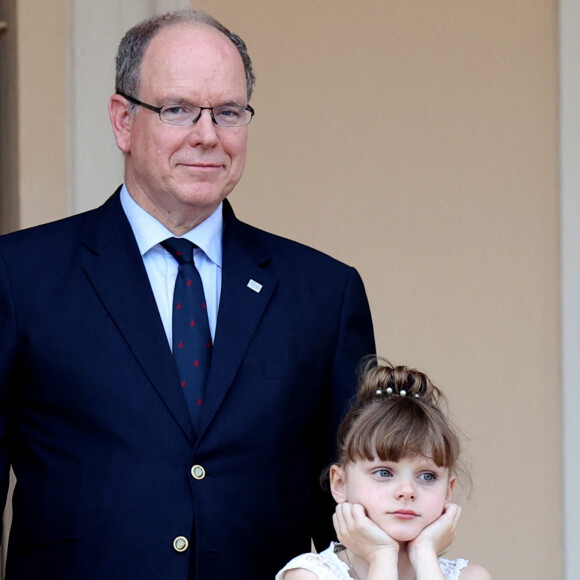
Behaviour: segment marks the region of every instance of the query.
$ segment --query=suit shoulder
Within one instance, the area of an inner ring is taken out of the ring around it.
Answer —
[[[295,240],[276,234],[261,229],[243,222],[238,222],[239,227],[244,233],[249,244],[260,246],[268,253],[279,258],[282,257],[285,261],[290,263],[295,262],[303,264],[312,264],[319,268],[328,268],[340,271],[352,270],[352,267],[322,251]]]
[[[67,243],[78,241],[87,225],[104,219],[103,223],[105,227],[111,223],[107,216],[114,215],[116,211],[116,206],[121,207],[116,193],[100,207],[53,221],[19,230],[0,236],[0,252],[5,254],[13,252],[26,251],[30,248],[36,248],[35,252],[49,252],[54,251],[59,252],[65,249]]]
[[[5,244],[20,243],[24,242],[28,239],[32,239],[37,237],[50,236],[54,235],[60,231],[66,231],[72,224],[82,219],[83,214],[78,214],[37,225],[24,228],[7,233],[0,236],[0,243]]]
[[[87,224],[95,220],[104,226],[108,226],[116,220],[123,214],[120,199],[120,193],[121,187],[119,187],[101,206],[63,218],[42,224],[18,230],[0,236],[0,247],[9,247],[12,245],[25,243],[30,240],[47,239],[51,240],[55,237],[63,236],[66,237],[77,232]]]
[[[50,222],[16,231],[0,236],[0,258],[6,263],[7,267],[19,269],[22,263],[28,264],[27,271],[33,271],[40,268],[57,268],[63,263],[77,256],[87,225],[93,222],[102,208],[98,208]]]

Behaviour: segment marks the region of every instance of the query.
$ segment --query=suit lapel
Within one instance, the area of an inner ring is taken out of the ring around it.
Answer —
[[[82,241],[81,265],[104,306],[151,384],[188,438],[195,440],[190,419],[181,390],[170,349],[167,342],[160,317],[134,235],[122,209],[117,192],[104,206],[95,212],[97,219],[90,222],[84,233]]]
[[[216,332],[201,424],[200,436],[215,416],[237,373],[251,339],[271,298],[278,279],[262,267],[271,259],[261,247],[253,234],[254,229],[236,220],[229,203],[224,201],[224,225],[222,286]]]

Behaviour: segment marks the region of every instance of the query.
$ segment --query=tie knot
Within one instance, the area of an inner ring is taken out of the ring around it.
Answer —
[[[180,265],[187,263],[193,263],[193,249],[197,246],[185,238],[169,238],[160,243],[164,248],[170,252]]]

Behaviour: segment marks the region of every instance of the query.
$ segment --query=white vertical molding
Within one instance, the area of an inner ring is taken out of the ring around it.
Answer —
[[[108,115],[108,101],[114,90],[115,56],[118,45],[125,32],[136,23],[154,14],[189,6],[188,0],[101,0],[94,2],[87,0],[69,0],[68,9],[69,22],[68,67],[68,101],[69,121],[67,129],[68,153],[68,185],[69,213],[77,213],[100,205],[123,180],[123,158],[115,143]]]
[[[561,0],[559,8],[560,48],[560,83],[561,88],[560,107],[561,213],[562,344],[563,418],[563,466],[565,579],[572,580],[580,579],[580,492],[577,485],[580,480],[580,63],[580,2],[576,0]]]

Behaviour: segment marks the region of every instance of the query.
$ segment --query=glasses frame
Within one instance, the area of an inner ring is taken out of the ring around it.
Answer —
[[[186,125],[171,123],[163,119],[161,116],[162,111],[167,107],[176,106],[172,103],[159,107],[145,103],[129,95],[127,95],[121,92],[116,92],[118,94],[134,104],[148,109],[158,114],[161,122],[176,126],[189,126]],[[246,105],[244,109],[248,111],[252,114],[247,122],[240,125],[224,125],[218,123],[214,115],[214,107],[204,107],[194,106],[200,110],[198,116],[192,121],[192,125],[196,124],[204,110],[210,111],[212,122],[217,126],[229,128],[244,126],[248,125],[251,121],[256,111],[250,105]]]

